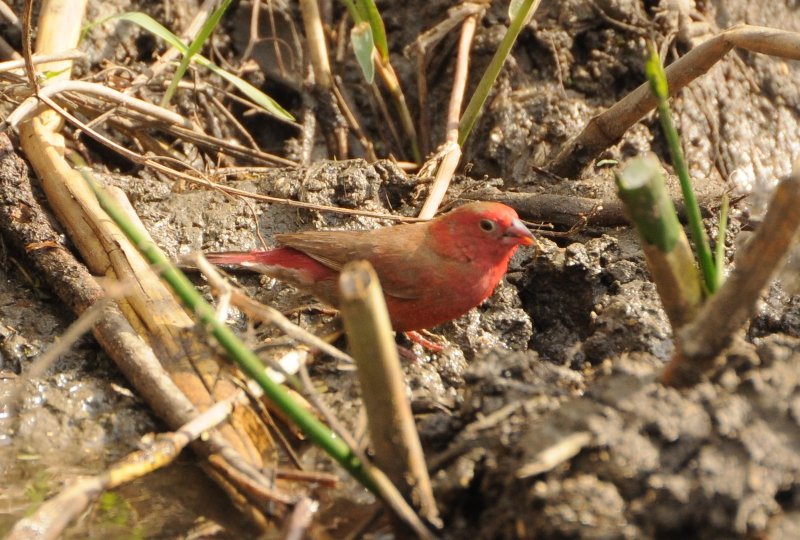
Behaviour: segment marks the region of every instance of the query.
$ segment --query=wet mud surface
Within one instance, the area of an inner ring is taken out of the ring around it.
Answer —
[[[507,278],[485,304],[434,331],[447,345],[435,356],[415,347],[419,360],[403,364],[447,538],[800,538],[800,299],[778,283],[768,291],[759,314],[726,354],[731,365],[689,391],[663,387],[657,378],[673,352],[672,333],[631,228],[589,226],[567,237],[542,234],[539,250],[522,250],[513,258]],[[800,17],[791,1],[759,6],[746,2],[642,2],[572,0],[545,3],[522,37],[465,152],[469,176],[458,178],[449,192],[451,200],[489,186],[504,191],[614,199],[613,169],[589,167],[580,178],[558,180],[539,173],[560,146],[596,114],[642,83],[647,38],[655,32],[670,60],[720,29],[743,21],[800,31]],[[162,430],[91,338],[83,338],[42,377],[25,385],[14,408],[0,410],[0,535],[44,494],[53,495],[68,478],[98,472],[133,448],[144,433]],[[798,158],[798,66],[749,52],[733,52],[675,99],[673,104],[699,194],[714,197],[729,189],[755,193],[734,209],[729,233],[733,247],[756,225],[766,191]],[[257,228],[269,246],[274,233],[323,228],[369,228],[392,224],[388,221],[239,201],[219,193],[189,189],[143,173],[104,175],[105,181],[122,187],[158,244],[173,258],[191,252],[260,248]],[[281,169],[230,182],[234,187],[308,202],[413,216],[423,201],[416,179],[389,161],[318,161],[307,168]],[[24,254],[3,249],[0,273],[0,397],[10,395],[21,375],[73,320],[25,268]],[[191,529],[197,516],[222,525],[215,537],[237,537],[236,520],[214,511],[223,498],[187,457],[185,463],[121,491],[145,537]],[[348,428],[358,428],[361,411],[356,374],[329,359],[319,357],[309,369],[324,391],[320,396]],[[315,332],[327,327],[332,317],[315,310],[295,310],[315,300],[287,286],[260,276],[237,274],[234,279],[257,299],[291,313],[294,321]],[[428,23],[445,16],[446,3],[425,3],[425,17],[411,9],[381,5],[402,75],[413,76],[413,62],[398,55]],[[667,156],[656,118],[650,114],[601,157],[620,161],[648,150]],[[506,6],[495,3],[482,21],[474,48],[473,85],[502,37]],[[365,494],[347,484],[324,502],[316,522],[333,531],[344,508],[355,522]],[[445,109],[452,69],[444,57],[432,59],[430,107]],[[270,328],[250,333],[242,317],[233,314],[230,321],[253,340],[281,341]],[[183,502],[162,495],[183,485]],[[735,264],[735,248],[727,249],[729,264]],[[304,458],[312,463],[320,456],[310,450]],[[713,216],[706,221],[710,232],[717,226]],[[166,515],[179,516],[166,529]]]

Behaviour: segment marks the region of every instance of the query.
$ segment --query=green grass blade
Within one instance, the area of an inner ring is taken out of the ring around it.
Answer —
[[[490,91],[523,26],[538,6],[541,0],[521,0],[521,4],[516,7],[515,15],[511,20],[509,27],[505,35],[482,77],[461,118],[459,127],[458,145],[463,146],[481,112],[483,106],[488,98]]]
[[[508,12],[510,20],[513,20],[519,13],[524,4],[524,0],[511,0],[509,4]],[[527,16],[522,25],[528,24],[533,16],[534,10],[528,10]]]
[[[143,29],[164,40],[171,46],[177,49],[181,54],[185,55],[188,51],[188,47],[179,37],[148,15],[140,12],[128,12],[107,18],[97,23],[98,25],[108,21],[120,20],[133,23],[139,26]]]
[[[678,329],[693,319],[702,305],[703,297],[702,279],[691,246],[678,217],[666,186],[662,166],[655,154],[650,153],[628,160],[616,175],[619,197],[623,202],[628,216],[636,228],[649,271],[673,330]]]
[[[195,63],[210,70],[231,84],[255,104],[267,112],[284,121],[294,122],[295,118],[272,98],[243,79],[224,70],[200,54],[195,54],[191,60]],[[139,12],[131,12],[113,16],[95,24],[99,24],[112,20],[121,20],[133,23],[154,35],[162,39],[171,46],[176,48],[182,55],[186,56],[189,50],[188,46],[181,41],[179,37],[146,14]]]
[[[365,79],[368,84],[373,84],[375,72],[375,67],[373,55],[374,45],[372,29],[366,20],[353,26],[350,33],[351,43],[357,60]]]
[[[194,56],[195,63],[208,69],[230,83],[253,102],[264,110],[284,121],[295,123],[296,119],[273,99],[266,94],[243,79],[224,70],[201,55]]]
[[[232,0],[223,0],[216,10],[215,9],[202,26],[195,38],[189,46],[188,55],[193,56],[198,53],[214,31],[222,17],[230,5]]]
[[[719,217],[719,222],[717,240],[715,254],[715,265],[717,276],[717,283],[718,287],[722,285],[724,281],[725,246],[727,230],[729,203],[728,194],[723,194]]]
[[[652,90],[658,101],[658,109],[661,126],[667,141],[674,168],[679,178],[692,238],[707,291],[712,295],[718,288],[717,273],[702,220],[700,209],[695,196],[679,137],[673,123],[668,101],[669,94],[667,80],[660,59],[651,45],[651,55],[646,64],[646,72]]]
[[[356,6],[353,0],[342,0],[355,24],[361,23],[364,19],[361,14],[360,10]]]
[[[170,84],[161,101],[161,107],[167,107],[177,89],[179,83],[185,74],[193,57],[200,51],[215,29],[231,2],[231,0],[224,0],[210,15],[203,24],[197,34],[188,47],[187,51],[183,56]]]
[[[360,9],[362,15],[369,23],[372,33],[374,44],[379,53],[385,62],[389,62],[389,54],[388,43],[384,23],[379,12],[374,0],[357,0],[357,4]]]

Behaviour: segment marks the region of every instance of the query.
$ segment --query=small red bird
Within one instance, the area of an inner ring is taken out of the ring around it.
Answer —
[[[508,262],[519,246],[533,244],[535,239],[511,207],[498,203],[474,202],[457,208],[448,213],[430,221],[362,231],[315,231],[276,235],[275,239],[282,247],[267,251],[210,253],[205,256],[211,263],[237,266],[255,270],[294,285],[309,292],[327,304],[338,306],[338,275],[347,262],[366,259],[374,267],[383,289],[392,325],[396,331],[411,331],[430,328],[459,317],[488,298],[507,270]]]

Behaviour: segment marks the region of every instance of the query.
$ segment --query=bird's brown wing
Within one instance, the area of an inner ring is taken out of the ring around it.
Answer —
[[[423,296],[425,275],[418,272],[409,272],[403,269],[409,268],[408,259],[419,257],[419,252],[427,249],[425,242],[425,224],[420,223],[363,231],[312,231],[293,234],[276,235],[275,240],[280,244],[300,251],[328,267],[340,272],[346,263],[357,260],[368,260],[375,269],[385,293],[398,298],[412,299]]]
[[[348,256],[354,245],[362,248],[364,234],[370,231],[310,231],[292,234],[277,234],[274,238],[280,245],[292,248],[302,252],[333,270],[340,271],[350,258]]]

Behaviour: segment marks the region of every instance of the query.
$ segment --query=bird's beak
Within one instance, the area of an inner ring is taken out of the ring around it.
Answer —
[[[504,231],[503,237],[518,244],[527,245],[535,244],[535,238],[528,228],[519,219],[515,219],[509,227]]]

